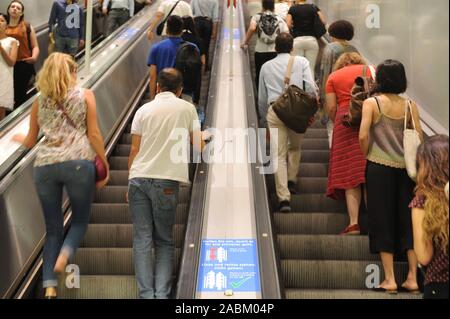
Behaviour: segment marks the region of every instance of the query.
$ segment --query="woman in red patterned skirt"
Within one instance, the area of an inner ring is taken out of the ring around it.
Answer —
[[[330,154],[327,192],[327,196],[337,200],[346,200],[350,222],[348,227],[340,233],[343,235],[360,235],[360,229],[358,221],[359,210],[362,196],[361,185],[365,184],[365,176],[366,160],[359,146],[359,130],[355,128],[350,128],[343,125],[342,117],[349,112],[349,108],[352,88],[356,78],[363,75],[363,71],[366,64],[363,58],[357,53],[344,53],[337,61],[334,67],[334,71],[330,76],[327,82],[326,89],[326,104],[329,117],[334,123],[334,129]],[[367,68],[367,77],[371,76],[371,69]]]

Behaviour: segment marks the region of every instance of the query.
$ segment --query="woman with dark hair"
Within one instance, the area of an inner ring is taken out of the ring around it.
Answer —
[[[0,12],[0,84],[1,82],[0,91],[0,121],[6,116],[6,110],[12,110],[14,103],[13,71],[13,68],[16,62],[18,47],[18,41],[15,39],[6,35],[6,30],[8,23],[8,16]]]
[[[366,176],[367,190],[367,205],[369,217],[369,235],[370,249],[372,253],[379,253],[384,269],[385,279],[376,290],[391,293],[396,293],[398,289],[394,273],[394,255],[407,253],[409,268],[407,279],[401,287],[412,292],[417,292],[418,286],[416,277],[417,271],[417,258],[413,248],[413,241],[411,217],[411,212],[408,206],[413,197],[414,183],[408,176],[406,169],[403,141],[403,134],[406,115],[406,122],[410,128],[413,120],[417,130],[422,139],[422,133],[417,105],[401,96],[407,90],[407,81],[406,74],[403,64],[394,60],[386,60],[377,67],[375,92],[380,93],[376,97],[367,99],[364,103],[359,136],[361,149],[367,160]]]
[[[183,32],[181,37],[185,41],[190,42],[196,45],[200,52],[202,68],[202,73],[203,73],[206,61],[205,47],[202,40],[199,36],[195,26],[194,19],[190,16],[182,16],[183,24]],[[198,105],[200,99],[201,79],[201,74],[200,79],[198,82],[198,86],[195,92],[183,92],[183,94],[192,94],[193,102]]]
[[[274,0],[262,0],[262,11],[251,18],[250,24],[244,41],[241,47],[245,48],[249,43],[254,34],[256,33],[258,37],[256,42],[254,58],[255,64],[255,79],[256,87],[258,90],[260,72],[262,65],[271,60],[277,56],[275,49],[275,40],[278,35],[283,32],[289,32],[286,22],[281,17],[277,16],[274,12],[275,5]]]
[[[20,105],[27,100],[27,93],[31,79],[35,73],[34,64],[36,63],[40,53],[36,34],[34,28],[24,20],[24,14],[25,8],[22,2],[15,0],[8,5],[7,12],[9,23],[6,33],[7,35],[16,39],[19,41],[19,47],[17,61],[14,67],[14,77],[15,107],[21,106]]]
[[[321,107],[325,114],[326,106],[326,84],[329,76],[333,71],[333,67],[340,56],[345,53],[354,52],[358,53],[357,49],[348,42],[353,39],[354,33],[354,28],[352,24],[345,20],[339,20],[334,22],[329,26],[328,31],[332,41],[331,43],[327,44],[323,51],[321,62],[319,80],[319,84]],[[324,115],[324,119],[327,123],[330,147],[331,147],[333,128],[332,122]]]
[[[426,140],[419,148],[417,154],[418,171],[417,178],[416,196],[411,203],[414,240],[414,250],[418,258],[419,263],[427,267],[425,276],[424,299],[449,299],[449,293],[449,207],[448,198],[445,192],[445,187],[449,179],[449,137],[444,135],[436,135]]]

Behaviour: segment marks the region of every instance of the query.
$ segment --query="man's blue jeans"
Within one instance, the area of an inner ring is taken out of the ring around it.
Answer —
[[[57,287],[58,285],[54,267],[58,256],[63,250],[70,260],[83,239],[89,222],[91,205],[93,199],[95,188],[95,169],[92,161],[82,160],[76,160],[37,167],[34,168],[34,180],[39,198],[43,209],[46,227],[46,240],[44,245],[43,258],[43,287]],[[64,241],[63,236],[64,232],[63,225],[62,199],[63,195],[63,187],[65,187],[70,200],[72,211],[72,217],[71,226]]]
[[[65,53],[74,56],[77,54],[79,47],[79,40],[77,37],[76,39],[68,37],[63,37],[56,34],[55,37],[55,48],[57,52]]]
[[[174,249],[172,230],[175,221],[176,211],[178,200],[178,191],[179,183],[175,181],[144,178],[134,178],[129,181],[129,205],[131,216],[133,223],[133,247],[135,271],[140,297],[147,299],[168,299],[170,295],[173,271]],[[155,255],[154,262],[151,252],[152,245],[155,250]]]

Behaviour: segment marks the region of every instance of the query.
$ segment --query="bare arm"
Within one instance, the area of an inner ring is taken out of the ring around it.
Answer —
[[[164,13],[158,11],[155,16],[155,17],[152,22],[147,32],[147,36],[149,40],[152,40],[153,38],[153,32],[159,23],[163,18],[164,17]]]
[[[319,17],[324,25],[325,23],[326,25],[326,20],[325,15],[321,12],[323,11],[319,11],[317,12],[319,16]]]
[[[337,109],[337,97],[335,93],[327,93],[326,96],[326,110],[330,119],[334,122],[335,120]]]
[[[3,58],[8,66],[12,67],[15,65],[17,58],[18,49],[17,42],[13,40],[11,49],[9,53],[9,54],[5,51],[1,45],[0,46],[0,53]]]
[[[249,42],[253,35],[256,31],[256,25],[253,24],[255,23],[250,23],[250,25],[247,31],[245,39],[243,44],[241,45],[243,46],[248,45]]]
[[[203,136],[202,132],[198,129],[197,129],[190,133],[190,141],[191,143],[194,147],[197,152],[202,152],[204,149],[206,144],[202,137]]]
[[[215,22],[214,24],[213,22],[213,28],[211,36],[212,39],[215,39],[217,37],[218,23],[219,22]]]
[[[30,116],[30,125],[28,133],[26,136],[20,134],[14,135],[13,140],[22,144],[27,148],[29,149],[33,148],[36,144],[39,131],[39,127],[37,118],[38,116],[38,100],[35,100],[32,106],[32,108]]]
[[[419,208],[413,208],[412,211],[413,236],[414,240],[414,252],[416,253],[419,263],[424,266],[428,265],[431,261],[434,253],[433,249],[432,240],[425,240],[424,237],[423,226],[422,228],[425,211]]]
[[[289,29],[292,29],[293,23],[293,19],[291,14],[287,14],[286,17],[286,23]]]
[[[359,133],[359,137],[360,147],[362,152],[365,157],[368,155],[369,147],[369,141],[370,129],[372,124],[373,118],[373,107],[374,107],[373,103],[377,103],[373,99],[369,99],[364,102],[362,110],[362,117],[360,129]]]
[[[107,176],[104,181],[97,183],[97,187],[101,187],[105,185],[109,179],[109,165],[107,160],[105,151],[103,138],[99,129],[98,124],[96,110],[96,104],[95,97],[91,90],[85,90],[85,97],[87,105],[87,135],[90,143],[92,147],[95,152],[100,158],[104,164],[107,169]]]
[[[134,160],[140,149],[141,142],[141,138],[143,138],[139,135],[132,134],[132,139],[131,148],[128,161],[128,169],[130,170]]]
[[[32,56],[29,58],[24,59],[22,60],[30,64],[33,64],[37,62],[40,52],[39,46],[34,28],[31,25],[30,28],[30,40],[32,48]]]
[[[152,100],[154,99],[156,95],[157,79],[157,69],[156,65],[151,65],[150,68],[150,88],[149,86],[150,92],[150,99]]]

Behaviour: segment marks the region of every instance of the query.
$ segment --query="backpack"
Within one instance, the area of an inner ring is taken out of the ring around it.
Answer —
[[[372,96],[372,92],[375,85],[375,73],[372,67],[365,65],[363,69],[363,73],[362,76],[357,77],[351,91],[351,96],[349,112],[342,117],[343,125],[347,127],[359,128],[361,123],[362,115],[362,110],[363,104],[365,100]],[[371,76],[367,77],[367,71],[368,67],[370,70]]]
[[[180,71],[183,77],[183,90],[188,93],[194,93],[200,84],[201,76],[201,60],[200,53],[196,46],[189,42],[182,42],[177,50],[175,61],[175,68]]]
[[[266,44],[271,44],[275,43],[275,39],[280,33],[280,23],[276,15],[272,14],[268,14],[262,13],[259,20],[257,27],[258,37],[260,40]]]

